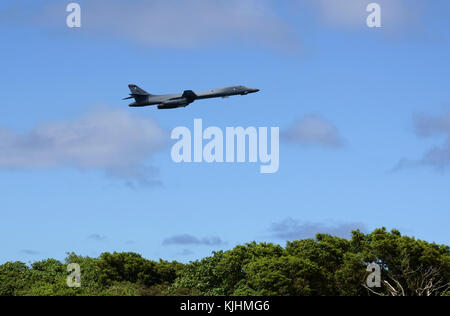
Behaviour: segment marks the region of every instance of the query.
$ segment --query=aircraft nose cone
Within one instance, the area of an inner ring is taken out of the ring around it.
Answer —
[[[251,93],[256,93],[260,91],[259,89],[251,89]]]

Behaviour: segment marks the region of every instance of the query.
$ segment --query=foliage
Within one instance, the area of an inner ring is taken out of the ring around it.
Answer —
[[[368,235],[354,230],[351,241],[319,233],[315,238],[288,242],[284,248],[276,244],[254,242],[238,246],[231,250],[215,252],[210,256],[187,264],[163,261],[151,261],[135,253],[104,253],[98,258],[83,257],[69,252],[64,263],[51,259],[35,262],[30,265],[19,262],[7,262],[0,266],[0,296],[140,296],[312,296],[365,296],[370,295],[391,296],[450,296],[450,247],[427,242],[402,235],[397,229],[390,232],[381,227]],[[382,287],[371,289],[366,286],[367,266],[373,262],[381,267]],[[81,269],[81,288],[69,288],[66,283],[68,274],[66,266],[70,263],[78,263]]]

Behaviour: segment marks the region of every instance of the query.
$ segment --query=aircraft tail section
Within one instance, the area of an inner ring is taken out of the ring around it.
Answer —
[[[138,103],[143,102],[147,99],[147,97],[152,95],[150,94],[136,85],[132,84],[131,84],[127,87],[129,87],[131,94],[130,92],[130,96],[122,100],[136,99],[134,100]]]
[[[150,95],[150,94],[136,85],[130,83],[129,88],[131,92],[131,95],[143,96],[147,96]]]

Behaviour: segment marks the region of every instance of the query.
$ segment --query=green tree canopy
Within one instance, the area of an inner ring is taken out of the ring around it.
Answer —
[[[288,241],[285,247],[270,243],[251,243],[237,246],[230,250],[214,252],[211,256],[186,264],[175,262],[147,260],[137,253],[104,253],[97,258],[83,257],[70,252],[63,263],[53,259],[38,261],[29,265],[19,262],[8,262],[0,265],[0,296],[25,295],[86,295],[109,296],[164,295],[223,295],[238,296],[242,295],[261,296],[317,296],[322,295],[345,296],[389,295],[398,296],[450,296],[450,246],[427,242],[403,235],[397,230],[388,231],[382,227],[367,235],[355,230],[350,240],[319,233],[315,239]],[[81,288],[69,288],[66,283],[68,275],[67,265],[71,263],[78,263],[81,269]],[[369,288],[366,284],[368,265],[376,263],[381,269],[381,288]]]

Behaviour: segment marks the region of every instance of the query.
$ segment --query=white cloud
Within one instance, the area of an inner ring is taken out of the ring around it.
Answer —
[[[123,0],[91,0],[80,2],[82,13],[82,28],[75,31],[91,37],[109,38],[113,40],[124,40],[151,48],[202,48],[206,46],[224,47],[231,43],[246,46],[264,47],[283,52],[298,52],[300,47],[298,33],[302,31],[295,28],[292,23],[294,18],[308,20],[301,16],[305,11],[305,6],[311,8],[314,17],[318,17],[319,23],[334,27],[366,27],[366,19],[369,14],[366,10],[368,3],[377,2],[382,6],[382,22],[384,29],[393,30],[403,29],[408,31],[412,25],[419,25],[418,21],[423,15],[423,7],[426,2],[418,0],[292,0],[281,3],[274,0],[191,0],[187,1],[173,0],[137,0],[132,2]],[[0,22],[19,25],[30,24],[66,31],[64,16],[67,3],[54,1],[42,1],[25,5],[15,3],[0,11]]]
[[[371,3],[376,3],[380,5],[382,17],[382,25],[386,28],[392,30],[401,27],[411,26],[412,23],[416,24],[420,11],[420,1],[414,0],[326,0],[307,0],[312,7],[318,11],[321,21],[331,26],[344,27],[362,27],[367,28],[366,20],[370,13],[367,12],[367,6]]]
[[[415,131],[419,137],[425,137],[429,138],[437,136],[444,136],[445,140],[441,146],[437,145],[431,148],[424,153],[423,157],[417,160],[413,160],[404,158],[397,165],[393,170],[396,171],[406,168],[422,166],[430,166],[435,168],[438,170],[443,171],[450,166],[450,111],[439,116],[434,116],[426,114],[415,115],[414,120]]]
[[[28,249],[24,249],[20,251],[23,254],[32,256],[36,256],[40,254],[40,252],[35,250]]]
[[[311,238],[315,238],[316,234],[320,233],[323,234],[328,234],[343,238],[351,238],[351,232],[358,229],[363,232],[367,231],[366,225],[362,223],[333,223],[329,224],[325,223],[316,223],[300,222],[291,218],[289,218],[280,222],[274,223],[271,226],[269,230],[272,234],[272,236],[278,239],[293,240]]]
[[[103,236],[99,234],[93,234],[89,236],[88,235],[88,239],[89,239],[99,242],[106,240],[106,236]]]
[[[68,167],[84,170],[104,170],[108,175],[120,178],[132,184],[151,184],[155,182],[153,168],[146,166],[146,161],[155,153],[165,148],[167,136],[164,130],[152,119],[135,116],[124,110],[114,110],[106,108],[102,108],[93,111],[75,120],[54,122],[42,124],[25,133],[19,133],[12,130],[0,127],[0,169],[18,169]]]
[[[274,10],[275,3],[270,0],[191,0],[187,1],[173,0],[126,1],[122,0],[90,0],[81,3],[82,15],[82,26],[79,31],[89,36],[97,35],[132,41],[146,47],[165,48],[195,48],[213,45],[225,45],[231,43],[236,43],[240,45],[252,45],[268,47],[278,50],[292,51],[298,49],[298,41],[294,35],[291,28]],[[44,10],[40,9],[39,18],[31,18],[32,23],[54,27],[61,25],[61,12],[65,12],[65,4],[57,3],[50,3]]]
[[[434,116],[426,114],[419,114],[415,115],[414,120],[415,129],[418,135],[424,137],[430,137],[438,135],[445,135],[450,136],[450,111],[439,116]]]
[[[163,241],[163,245],[196,245],[217,246],[224,245],[225,243],[221,238],[217,237],[209,237],[199,238],[191,235],[185,234],[183,235],[178,235],[167,238]]]
[[[344,143],[337,128],[330,122],[317,115],[308,115],[298,121],[287,130],[282,133],[283,139],[289,142],[304,145],[320,145],[328,147],[340,147]]]

